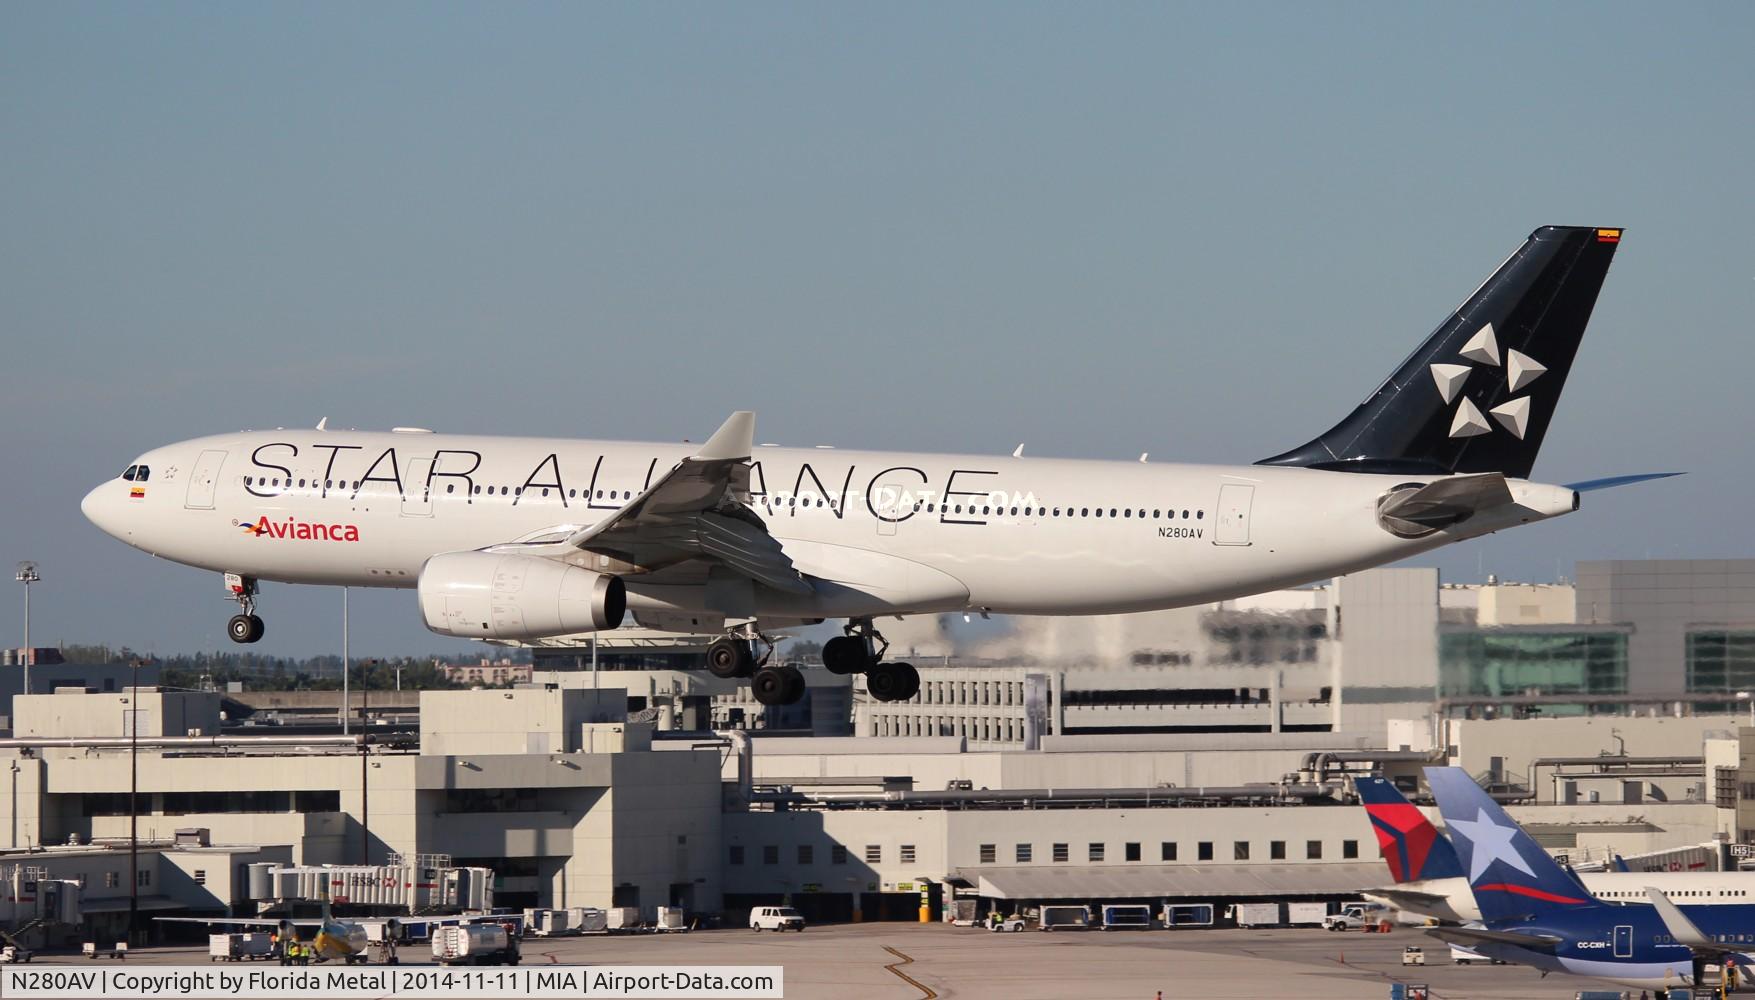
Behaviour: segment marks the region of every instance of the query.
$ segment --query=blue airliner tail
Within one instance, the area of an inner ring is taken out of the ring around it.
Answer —
[[[1396,883],[1402,883],[1427,879],[1458,877],[1463,873],[1455,848],[1432,824],[1421,810],[1410,802],[1386,779],[1379,777],[1364,777],[1355,780],[1355,788],[1368,814],[1382,854]]]
[[[1498,921],[1526,921],[1538,914],[1555,910],[1570,911],[1605,906],[1532,839],[1463,769],[1451,767],[1426,768],[1428,780],[1482,914],[1489,926]]]

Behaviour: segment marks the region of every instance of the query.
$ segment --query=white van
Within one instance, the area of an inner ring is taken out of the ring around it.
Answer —
[[[769,930],[779,931],[790,930],[802,932],[805,928],[805,921],[798,911],[789,906],[761,906],[752,908],[749,919],[749,925],[754,931]]]

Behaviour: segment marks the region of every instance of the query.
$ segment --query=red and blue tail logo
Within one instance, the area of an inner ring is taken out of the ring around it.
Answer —
[[[1396,883],[1428,879],[1454,877],[1463,874],[1454,849],[1419,809],[1411,803],[1386,778],[1359,778],[1354,784],[1368,814],[1382,854]]]
[[[1543,908],[1574,908],[1606,905],[1595,899],[1574,876],[1559,865],[1461,768],[1426,768],[1427,781],[1434,794],[1484,918],[1490,923],[1499,920],[1522,919]]]

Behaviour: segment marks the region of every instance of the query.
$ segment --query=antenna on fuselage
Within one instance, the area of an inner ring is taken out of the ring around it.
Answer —
[[[1024,443],[1022,441],[1012,453],[1012,457],[1017,458],[1023,457]]]
[[[1149,453],[1143,452],[1140,456],[1138,460],[1142,464],[1147,462],[1147,460]]]
[[[322,431],[326,430],[327,418],[326,416],[321,418],[317,424],[315,429]]]

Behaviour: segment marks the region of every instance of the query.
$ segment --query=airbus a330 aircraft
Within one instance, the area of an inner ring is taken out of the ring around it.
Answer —
[[[1454,542],[1574,511],[1582,490],[1644,477],[1560,486],[1527,481],[1621,233],[1618,228],[1539,228],[1346,419],[1306,444],[1253,465],[1210,466],[754,447],[754,414],[736,412],[702,445],[464,436],[401,427],[388,433],[276,430],[199,438],[148,451],[82,501],[87,518],[126,543],[170,560],[223,573],[241,611],[228,626],[235,642],[259,640],[258,581],[416,588],[427,627],[448,636],[517,641],[615,628],[628,612],[647,629],[724,635],[709,651],[709,667],[721,677],[747,676],[762,703],[790,703],[804,694],[796,669],[764,665],[767,629],[844,618],[846,634],[824,644],[824,665],[837,673],[864,672],[878,700],[907,700],[919,690],[913,666],[884,662],[879,617],[950,612],[1063,615],[1160,610],[1287,587],[1387,563]]]

